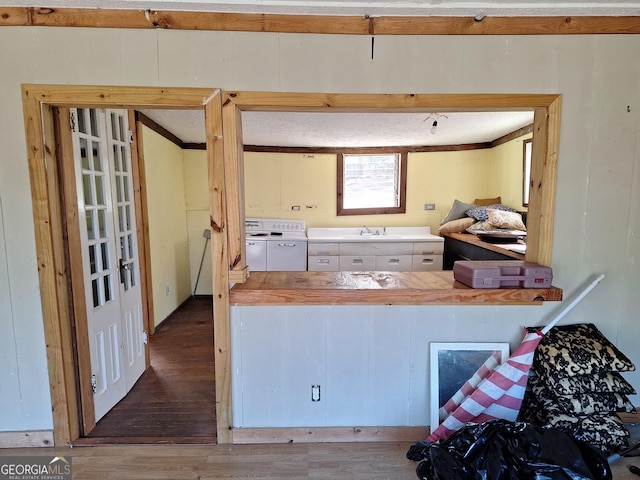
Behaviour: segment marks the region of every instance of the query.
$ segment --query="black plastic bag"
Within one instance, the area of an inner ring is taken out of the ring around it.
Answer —
[[[479,424],[469,424],[440,443],[418,442],[407,451],[407,458],[419,462],[416,470],[419,480],[612,480],[612,474],[606,457],[600,450],[553,427],[540,427],[525,423],[497,420]]]

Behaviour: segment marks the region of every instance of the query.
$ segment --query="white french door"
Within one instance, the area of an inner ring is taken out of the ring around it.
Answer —
[[[126,110],[110,110],[80,108],[71,110],[71,123],[73,143],[84,282],[95,416],[96,422],[126,395],[145,369],[145,350],[146,336],[143,326],[139,263],[131,163],[130,135]]]

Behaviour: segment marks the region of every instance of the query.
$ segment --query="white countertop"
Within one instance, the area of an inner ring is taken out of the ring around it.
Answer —
[[[436,235],[432,235],[430,231],[430,227],[386,227],[386,231],[383,226],[368,226],[369,230],[375,234],[361,234],[367,230],[363,227],[307,228],[307,237],[310,242],[320,242],[324,243],[331,242],[444,242],[443,238]]]

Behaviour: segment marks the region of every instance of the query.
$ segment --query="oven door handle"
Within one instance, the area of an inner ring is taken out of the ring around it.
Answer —
[[[278,243],[278,246],[283,247],[295,247],[296,245],[296,243]]]

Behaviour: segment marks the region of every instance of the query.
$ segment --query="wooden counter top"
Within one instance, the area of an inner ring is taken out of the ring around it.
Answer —
[[[365,305],[456,304],[535,304],[545,301],[562,301],[562,290],[555,287],[540,289],[507,288],[503,289],[472,289],[454,280],[452,271],[424,272],[253,272],[246,282],[234,285],[230,292],[230,305]]]
[[[520,253],[509,250],[500,244],[495,244],[483,241],[476,235],[468,233],[442,233],[443,237],[448,237],[467,243],[481,247],[519,260],[525,260],[525,255]]]

